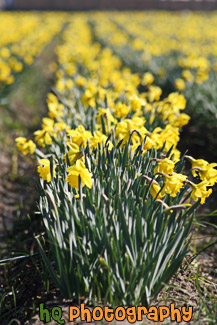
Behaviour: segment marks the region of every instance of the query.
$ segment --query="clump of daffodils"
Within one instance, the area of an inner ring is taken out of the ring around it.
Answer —
[[[175,92],[165,95],[160,87],[154,84],[156,78],[150,73],[133,73],[111,49],[102,46],[109,41],[116,50],[127,43],[128,37],[112,22],[92,19],[96,31],[93,39],[92,31],[84,14],[73,15],[63,34],[63,41],[56,49],[57,59],[55,88],[47,96],[48,116],[43,118],[41,129],[34,133],[37,146],[34,151],[38,164],[37,170],[41,179],[41,194],[39,207],[49,241],[50,256],[44,251],[40,239],[37,239],[44,262],[52,277],[64,296],[70,298],[86,296],[89,301],[96,300],[117,305],[149,305],[159,292],[165,283],[175,274],[188,251],[193,212],[199,204],[203,204],[212,192],[212,187],[217,181],[217,164],[187,156],[182,156],[177,147],[182,127],[187,124],[190,118],[185,112],[186,100],[182,94]],[[26,139],[17,139],[18,146],[24,154],[33,153],[33,144]],[[144,51],[144,42],[138,38],[132,42],[139,51]],[[191,175],[184,172],[186,158],[192,162]],[[183,77],[189,83],[191,75],[186,71]],[[142,53],[144,61],[149,61],[149,53]],[[96,42],[95,37],[104,37],[104,42]],[[157,55],[159,50],[156,45],[151,50]],[[202,59],[200,66],[207,65]],[[178,81],[178,89],[183,85]]]
[[[216,164],[210,164],[204,161],[191,158],[192,166],[192,176],[199,176],[202,182],[198,184],[176,170],[180,160],[180,153],[177,147],[181,128],[188,123],[190,117],[182,111],[186,108],[186,101],[183,95],[176,92],[170,94],[161,100],[162,90],[154,84],[154,77],[151,73],[147,72],[141,76],[122,66],[121,62],[109,49],[101,48],[96,44],[92,43],[91,34],[88,26],[83,19],[81,31],[74,32],[75,20],[65,32],[64,37],[63,52],[60,45],[57,50],[59,67],[56,72],[57,79],[56,86],[60,95],[49,93],[47,99],[49,117],[43,118],[41,130],[35,131],[35,140],[38,145],[49,150],[49,154],[56,155],[56,146],[59,142],[63,142],[60,153],[62,161],[57,163],[53,172],[54,179],[59,170],[65,169],[65,176],[61,175],[71,188],[78,190],[79,186],[79,178],[82,187],[92,188],[93,182],[91,171],[91,167],[84,158],[84,151],[88,148],[89,152],[93,155],[107,145],[109,151],[119,143],[123,149],[130,143],[130,155],[132,159],[141,146],[143,156],[150,150],[164,151],[164,155],[170,151],[169,157],[163,159],[159,158],[150,167],[150,172],[146,176],[152,179],[150,190],[151,196],[155,199],[161,199],[167,196],[176,198],[184,187],[191,191],[191,198],[196,201],[200,199],[202,204],[211,193],[211,187],[216,183],[217,175]],[[50,169],[49,159],[43,159],[39,161],[38,171],[40,176],[49,183],[52,179]],[[25,154],[34,152],[36,146],[33,142],[20,137],[16,139],[18,148]],[[186,69],[182,76],[187,80],[191,80],[191,73]],[[85,35],[83,43],[78,42],[82,34]],[[95,124],[90,128],[90,121],[94,118]],[[85,70],[83,76],[78,73],[81,69]],[[69,125],[74,123],[77,127],[73,128]],[[73,113],[69,111],[69,107],[73,107]],[[139,85],[144,87],[139,92]]]
[[[33,154],[35,151],[36,146],[34,142],[32,140],[28,140],[24,137],[18,137],[14,140],[16,141],[17,147],[19,150],[20,151],[25,155],[29,154]]]

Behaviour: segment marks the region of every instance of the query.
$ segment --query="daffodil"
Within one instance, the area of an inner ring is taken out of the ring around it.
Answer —
[[[209,164],[206,160],[202,159],[194,159],[193,157],[189,157],[189,156],[187,157],[191,160],[192,166],[192,173],[195,178],[197,175],[197,168],[200,169],[206,168],[205,167]]]
[[[180,91],[184,90],[186,86],[185,81],[181,78],[177,78],[175,81],[175,88]]]
[[[204,181],[205,181],[211,185],[212,187],[217,181],[217,170],[213,167],[216,167],[217,165],[217,163],[212,163],[207,165],[202,168],[198,168],[198,171],[197,168],[198,167],[194,167],[197,171],[199,175],[201,180]]]
[[[187,156],[188,160],[189,158],[192,164],[192,173],[195,178],[198,174],[202,181],[206,181],[207,182],[212,186],[217,182],[217,170],[214,168],[217,167],[217,163],[213,163],[209,164],[206,160],[202,159],[194,159],[193,157]]]
[[[81,153],[81,151],[79,147],[76,143],[73,143],[67,142],[67,144],[70,148],[72,150],[69,150],[65,156],[64,154],[64,160],[66,163],[66,155],[68,156],[69,161],[72,166],[77,158],[78,160],[78,158]]]
[[[67,169],[68,174],[65,180],[69,183],[70,186],[77,189],[78,191],[79,185],[79,177],[80,175],[81,183],[82,187],[86,185],[89,188],[93,187],[92,186],[92,176],[88,169],[85,166],[84,162],[80,161],[82,160],[77,160],[75,164]]]
[[[196,201],[199,199],[201,199],[201,204],[203,204],[205,203],[205,199],[210,196],[211,192],[212,194],[212,189],[207,189],[208,186],[209,188],[209,183],[208,183],[205,181],[200,182],[202,183],[196,184],[191,183],[192,190],[191,195],[191,196],[195,202]]]
[[[53,131],[51,132],[50,132],[46,130],[38,130],[34,132],[35,138],[35,139],[38,144],[39,145],[43,147],[45,147],[45,143],[47,145],[51,145],[52,143],[51,133],[54,137]]]
[[[127,116],[130,111],[130,107],[127,106],[127,105],[120,102],[118,102],[114,107],[113,109],[115,117],[119,118],[123,118]]]
[[[40,159],[39,162],[40,165],[38,166],[37,170],[39,174],[40,177],[44,180],[48,182],[52,181],[51,180],[51,177],[50,162],[48,159]],[[55,168],[56,170],[56,165],[54,165],[53,168],[53,177],[56,177],[56,173]]]
[[[87,140],[91,138],[92,136],[91,132],[86,130],[85,129],[83,125],[79,125],[75,130],[69,130],[67,135],[71,137],[71,142],[77,144],[78,146],[82,146],[81,145],[85,147],[87,144]]]
[[[174,115],[171,117],[169,117],[169,121],[173,126],[178,128],[181,129],[184,125],[188,124],[189,120],[190,120],[190,116],[184,113],[176,115]]]
[[[88,106],[95,107],[96,105],[96,103],[95,98],[97,93],[97,89],[95,85],[93,83],[89,82],[88,81],[87,87],[81,99],[82,104],[86,107],[90,107]]]
[[[150,188],[150,192],[153,198],[160,199],[164,197],[166,195],[162,192],[160,192],[161,188],[159,184],[157,182],[153,181]]]
[[[15,140],[17,144],[17,148],[25,155],[30,154],[28,153],[32,154],[34,153],[36,146],[32,140],[26,141],[28,140],[24,137],[17,137]]]
[[[75,81],[77,86],[79,87],[83,87],[85,85],[86,81],[86,79],[82,76],[78,76]]]
[[[173,146],[173,149],[175,149],[178,143],[180,138],[179,135],[179,129],[168,124],[165,128],[160,134],[159,143],[159,149],[160,147],[161,149],[165,142],[165,151],[169,151],[172,146]]]
[[[178,173],[174,173],[171,175],[165,176],[164,179],[164,186],[162,192],[166,194],[166,193],[170,195],[172,197],[176,197],[177,193],[179,193],[180,189],[184,187],[184,181],[186,181],[187,177],[188,176]]]
[[[96,131],[95,133],[94,131],[94,136],[90,138],[90,147],[91,149],[96,148],[99,143],[100,145],[103,144],[105,145],[106,141],[107,141],[108,137],[101,132],[100,131]],[[111,150],[113,146],[112,142],[109,140],[108,142],[109,150]]]
[[[168,174],[168,175],[173,173],[175,166],[174,162],[171,160],[167,158],[164,159],[160,161],[159,162],[157,166],[154,170],[154,174],[159,173],[163,173]]]
[[[148,91],[148,98],[150,102],[157,101],[159,100],[162,93],[162,91],[160,87],[156,86],[152,86],[154,85],[150,86],[149,90]]]
[[[184,110],[186,106],[186,100],[184,96],[179,94],[176,91],[175,93],[171,93],[168,97],[168,101],[172,104],[174,109],[179,111],[180,110]]]
[[[192,82],[194,78],[194,77],[190,70],[183,70],[182,73],[183,78],[187,81],[190,82]]]
[[[143,75],[142,82],[141,81],[142,85],[148,86],[152,84],[154,81],[154,76],[149,72],[147,72]]]
[[[142,107],[143,105],[144,107],[147,103],[144,99],[137,97],[139,96],[133,95],[130,99],[130,105],[132,110],[135,111],[140,111]]]
[[[102,119],[104,120],[104,124],[106,129],[106,132],[108,132],[111,126],[111,124],[115,124],[116,122],[116,120],[112,114],[109,108],[98,108],[98,114],[96,116],[97,124],[100,125],[100,129],[102,130]]]

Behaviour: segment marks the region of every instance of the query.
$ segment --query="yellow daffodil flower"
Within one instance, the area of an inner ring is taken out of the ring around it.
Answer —
[[[92,186],[92,176],[91,174],[85,166],[85,165],[81,160],[77,160],[75,164],[67,169],[68,173],[68,174],[65,180],[69,183],[70,186],[77,189],[78,191],[79,185],[79,175],[81,179],[81,183],[82,187],[86,185],[89,188],[93,187]]]
[[[199,199],[201,199],[201,204],[203,204],[205,203],[205,199],[210,196],[211,192],[212,194],[212,189],[208,189],[207,191],[207,188],[209,185],[210,184],[205,181],[200,182],[202,183],[196,184],[191,183],[192,191],[191,196],[195,202],[196,201]]]
[[[15,139],[17,146],[17,148],[25,155],[30,154],[28,153],[32,154],[34,153],[36,146],[32,140],[26,141],[28,140],[24,137],[18,137]]]
[[[51,177],[50,162],[48,159],[40,159],[39,162],[40,165],[38,166],[37,170],[39,174],[40,177],[44,180],[48,182],[52,181],[51,180]],[[56,165],[54,165],[53,168],[53,177],[56,177],[56,173],[55,168],[56,170]]]
[[[153,84],[154,80],[154,76],[149,72],[145,72],[147,73],[144,73],[142,80],[142,85],[148,86],[152,84]]]
[[[157,167],[155,167],[154,172],[154,174],[159,173],[163,173],[168,174],[168,175],[173,173],[175,166],[174,162],[171,160],[167,158],[163,159],[163,160],[159,162]]]
[[[162,192],[166,194],[166,193],[170,195],[172,197],[176,197],[177,193],[181,190],[180,189],[184,187],[184,180],[185,182],[187,178],[188,177],[182,174],[177,173],[173,173],[173,174],[169,176],[165,176],[164,179],[164,186]]]
[[[151,186],[150,188],[150,192],[153,198],[160,199],[164,197],[165,195],[165,194],[161,192],[160,193],[158,192],[162,189],[161,188],[159,184],[156,184],[158,183],[154,181]]]
[[[184,90],[186,86],[185,81],[181,78],[177,78],[175,81],[175,88],[180,91]]]

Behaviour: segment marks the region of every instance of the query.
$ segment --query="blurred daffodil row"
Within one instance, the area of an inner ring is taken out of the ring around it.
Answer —
[[[63,14],[57,15],[49,13],[31,13],[17,12],[19,13],[0,12],[0,32],[1,36],[0,41],[0,88],[4,88],[6,85],[10,85],[14,83],[17,74],[23,71],[26,66],[30,65],[34,62],[35,58],[39,56],[45,47],[50,43],[54,36],[59,34],[65,22]]]
[[[207,14],[191,12],[187,13],[154,12],[138,13],[114,13],[107,15],[100,13],[91,17],[91,19],[94,24],[95,32],[98,38],[104,40],[105,44],[115,48],[117,52],[123,53],[127,51],[131,53],[131,60],[139,60],[138,65],[149,65],[154,60],[159,57],[169,57],[173,52],[174,58],[169,61],[175,60],[170,63],[178,66],[181,70],[180,76],[176,78],[175,83],[176,90],[184,90],[188,83],[194,83],[199,84],[207,81],[211,70],[217,70],[217,45],[216,41],[217,35],[217,25],[216,12]],[[165,77],[166,73],[165,66],[163,66],[161,60],[159,65],[154,62],[153,69],[158,77]]]
[[[110,150],[119,144],[123,151],[126,146],[130,145],[129,157],[133,158],[141,147],[143,156],[150,150],[155,150],[159,153],[158,158],[152,159],[148,173],[138,173],[137,177],[143,177],[150,188],[150,192],[153,199],[161,201],[164,197],[176,197],[184,187],[194,201],[200,199],[202,205],[212,191],[211,187],[217,182],[217,172],[215,163],[210,164],[204,160],[188,156],[184,158],[189,160],[192,165],[192,171],[190,177],[180,173],[179,167],[181,156],[177,147],[181,128],[188,123],[190,117],[183,112],[187,103],[184,96],[175,91],[165,96],[160,88],[155,85],[154,77],[150,72],[142,73],[133,73],[110,48],[103,46],[107,41],[112,42],[113,48],[124,45],[128,40],[124,31],[122,39],[116,29],[114,23],[110,23],[105,14],[94,16],[97,23],[97,32],[103,42],[95,41],[92,26],[89,22],[89,16],[84,14],[76,14],[69,20],[69,24],[63,34],[62,42],[56,49],[58,61],[56,67],[56,81],[54,91],[47,96],[48,116],[43,119],[41,129],[35,132],[35,140],[37,145],[44,148],[41,152],[32,140],[21,137],[16,139],[18,148],[26,155],[35,153],[39,161],[38,171],[41,178],[48,183],[57,177],[60,172],[65,178],[65,182],[69,184],[75,191],[79,189],[79,178],[82,187],[86,186],[91,189],[94,183],[90,164],[84,156],[84,150],[88,147],[91,154],[99,158],[98,151],[103,150]],[[134,20],[128,24],[128,28],[136,31],[142,23],[142,19],[138,13],[138,23]],[[120,14],[119,24],[124,23],[128,16]],[[161,39],[158,46],[163,47]],[[114,15],[114,20],[119,17]],[[54,162],[57,156],[58,161]]]

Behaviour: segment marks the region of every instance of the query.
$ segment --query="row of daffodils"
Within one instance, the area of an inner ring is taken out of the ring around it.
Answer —
[[[161,87],[166,93],[177,91],[181,92],[188,101],[188,111],[193,118],[191,123],[196,133],[194,142],[197,147],[200,142],[202,148],[200,152],[206,151],[216,158],[215,149],[216,143],[212,136],[216,131],[217,105],[217,50],[216,43],[217,33],[216,12],[211,12],[208,14],[192,12],[187,13],[149,12],[145,14],[137,12],[137,13],[116,13],[108,14],[100,13],[91,16],[91,21],[95,38],[101,41],[106,46],[110,47],[115,53],[119,55],[123,62],[130,67],[133,71],[146,72],[151,72],[155,78],[155,83]],[[199,132],[202,127],[205,131],[206,139],[201,141]],[[207,149],[206,145],[206,141],[210,141]],[[127,51],[128,55],[124,55]]]
[[[209,197],[217,180],[216,164],[181,154],[177,148],[181,128],[188,123],[189,117],[184,111],[186,104],[185,98],[176,91],[165,96],[155,82],[153,75],[149,72],[141,74],[132,72],[115,53],[116,45],[118,54],[121,36],[116,33],[113,23],[108,21],[105,14],[94,15],[74,14],[63,33],[61,44],[56,47],[57,60],[56,81],[54,89],[47,97],[48,117],[43,118],[41,129],[36,131],[34,141],[22,137],[16,138],[17,146],[24,154],[34,154],[38,160],[38,171],[40,178],[39,190],[40,194],[39,209],[42,215],[46,230],[46,237],[37,236],[39,247],[44,261],[55,283],[65,297],[74,298],[78,300],[86,298],[94,304],[130,305],[149,304],[179,268],[189,248],[189,236],[195,209]],[[183,172],[186,160],[190,162],[191,170]],[[104,46],[111,35],[112,49]],[[50,249],[49,253],[45,252],[44,240],[48,242]],[[125,22],[120,14],[120,23]],[[125,51],[126,61],[129,53]],[[133,22],[128,27],[133,29]]]
[[[65,22],[63,15],[53,15],[49,13],[40,14],[38,13],[10,13],[0,12],[0,32],[1,36],[0,41],[0,91],[15,82],[17,75],[23,71],[25,67],[31,65],[34,61],[41,53],[47,44],[48,45],[55,35],[59,34]]]
[[[141,67],[143,64],[143,69],[154,62],[153,70],[158,77],[165,77],[166,73],[165,66],[162,65],[162,60],[156,60],[163,56],[164,61],[166,56],[170,57],[174,52],[174,64],[178,67],[179,78],[176,79],[176,86],[178,90],[182,90],[190,83],[194,82],[198,84],[206,81],[209,77],[211,69],[217,70],[217,48],[215,40],[217,36],[216,12],[207,16],[203,14],[188,13],[184,15],[181,13],[155,12],[149,12],[144,17],[143,13],[129,14],[113,14],[106,16],[103,14],[94,15],[92,19],[97,37],[104,39],[108,46],[114,47],[119,54],[123,57],[125,50],[131,54],[131,58],[126,58],[126,60],[131,60],[131,64],[137,65]]]

